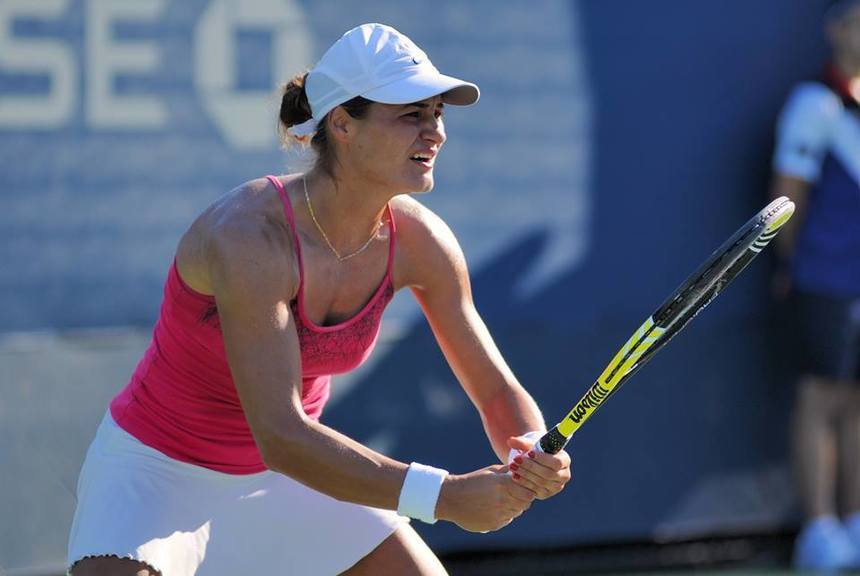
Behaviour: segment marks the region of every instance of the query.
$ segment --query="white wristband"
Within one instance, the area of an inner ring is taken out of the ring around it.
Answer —
[[[539,441],[545,433],[544,431],[531,431],[522,436],[524,436],[526,440],[533,443],[533,449],[539,452],[543,451],[540,445]],[[509,453],[508,464],[512,463],[515,457],[522,453],[518,450],[514,449],[510,449]]]
[[[397,511],[400,515],[417,519],[430,524],[436,523],[435,510],[443,481],[448,474],[446,470],[436,468],[413,462],[409,467],[400,493]]]

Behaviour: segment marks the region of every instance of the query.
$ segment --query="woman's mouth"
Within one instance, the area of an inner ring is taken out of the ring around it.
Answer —
[[[410,157],[409,159],[425,168],[429,169],[433,167],[435,155],[427,153],[419,153]]]

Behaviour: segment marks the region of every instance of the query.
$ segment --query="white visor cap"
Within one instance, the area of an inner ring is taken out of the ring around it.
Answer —
[[[337,106],[359,96],[375,102],[390,104],[405,104],[419,101],[442,94],[444,103],[455,105],[471,105],[479,99],[480,91],[475,84],[442,74],[433,65],[425,53],[407,37],[390,26],[373,23],[359,26],[347,32],[327,50],[315,67],[309,72],[305,81],[305,88],[313,118],[302,124],[291,127],[290,131],[299,136],[312,134],[316,129],[318,121]]]

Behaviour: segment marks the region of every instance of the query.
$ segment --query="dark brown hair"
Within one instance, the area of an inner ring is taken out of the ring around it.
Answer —
[[[305,88],[307,73],[295,76],[281,87],[282,95],[279,116],[279,125],[282,142],[286,147],[297,142],[306,143],[305,139],[300,139],[288,132],[288,128],[303,123],[312,117],[311,109]],[[310,140],[310,145],[317,154],[316,167],[333,176],[334,151],[330,145],[327,134],[326,123],[327,114],[325,118],[320,119],[315,132]],[[352,118],[362,118],[367,114],[369,107],[373,102],[362,97],[357,96],[341,105]]]

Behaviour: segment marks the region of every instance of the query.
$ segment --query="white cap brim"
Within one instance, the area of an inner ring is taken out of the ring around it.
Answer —
[[[376,102],[388,104],[406,104],[423,100],[439,95],[443,95],[443,102],[453,105],[467,106],[476,103],[480,96],[480,90],[475,84],[435,72],[437,73],[417,73],[394,81],[361,94],[364,98]]]

